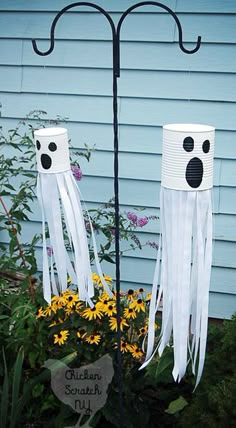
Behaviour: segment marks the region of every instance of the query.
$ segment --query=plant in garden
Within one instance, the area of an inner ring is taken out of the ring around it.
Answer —
[[[115,232],[114,203],[113,198],[111,200],[95,209],[90,209],[89,212],[93,228],[100,239],[100,246],[99,255],[100,261],[104,260],[114,264],[115,252],[114,244]],[[157,220],[158,216],[153,215],[147,216],[140,216],[141,209],[135,209],[131,212],[120,212],[119,217],[119,224],[120,240],[127,243],[127,247],[120,250],[120,256],[123,256],[126,252],[137,249],[141,250],[144,246],[149,246],[157,250],[158,246],[158,243],[148,241],[142,242],[138,236],[137,232],[139,232],[141,228],[145,227],[150,221]],[[87,212],[85,213],[88,236],[91,236],[90,225]],[[91,260],[95,259],[92,247],[90,250]]]
[[[112,278],[105,274],[105,279],[113,291],[112,299],[103,289],[100,278],[97,274],[93,274],[93,280],[95,284],[95,295],[92,300],[94,304],[93,308],[88,307],[85,302],[81,301],[78,294],[70,287],[60,296],[53,296],[51,305],[47,305],[45,308],[40,307],[36,317],[47,323],[50,341],[55,347],[57,351],[63,347],[71,351],[77,349],[79,359],[84,362],[98,359],[99,357],[107,352],[113,353],[117,346],[116,292],[112,288]],[[135,290],[131,289],[121,294],[121,330],[122,334],[121,339],[121,350],[124,356],[124,360],[131,364],[132,360],[142,361],[143,357],[142,344],[144,338],[147,332],[147,328],[150,294],[146,297],[144,289]]]

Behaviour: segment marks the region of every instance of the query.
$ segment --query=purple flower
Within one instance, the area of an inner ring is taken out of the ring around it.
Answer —
[[[49,257],[51,257],[53,253],[53,248],[54,247],[51,246],[47,247],[47,253]]]
[[[142,227],[146,225],[149,221],[148,217],[142,217],[137,220],[137,225],[138,227]]]
[[[137,222],[137,218],[138,218],[136,214],[132,212],[128,212],[127,214],[127,218],[133,223],[136,223]]]
[[[149,241],[148,240],[147,245],[148,245],[153,248],[158,250],[158,246],[159,247],[157,243],[154,241],[153,242]]]
[[[82,178],[82,172],[79,166],[77,165],[71,165],[71,169],[74,176],[77,181],[80,181]]]

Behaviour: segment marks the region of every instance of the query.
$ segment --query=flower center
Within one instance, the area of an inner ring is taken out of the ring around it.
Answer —
[[[113,309],[113,306],[111,305],[109,305],[108,309],[111,310]]]
[[[133,295],[134,294],[134,290],[130,289],[128,291],[128,295]]]
[[[129,313],[133,313],[133,309],[130,308],[128,311]]]
[[[91,335],[90,339],[91,337],[91,340],[94,340],[94,335]]]
[[[142,302],[142,299],[138,299],[137,302],[139,304],[143,303]]]
[[[71,296],[69,296],[68,301],[72,301],[73,299],[73,297]]]
[[[62,334],[60,332],[58,335],[59,340],[60,339],[62,338]]]

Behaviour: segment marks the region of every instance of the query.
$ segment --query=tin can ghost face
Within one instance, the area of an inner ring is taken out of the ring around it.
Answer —
[[[43,173],[55,173],[62,172],[70,170],[70,163],[68,141],[68,134],[67,129],[60,127],[54,127],[50,128],[43,128],[34,132],[35,139],[36,153],[37,166],[38,172]]]
[[[160,356],[173,336],[174,361],[173,376],[176,381],[180,381],[185,374],[189,359],[192,363],[192,370],[194,374],[197,370],[196,386],[199,382],[203,371],[206,346],[208,315],[208,307],[212,252],[212,199],[214,140],[214,128],[208,125],[190,124],[170,124],[163,127],[162,179],[160,194],[160,238],[150,304],[147,348],[146,359],[142,367],[147,365],[155,353],[154,348],[155,326],[155,313],[162,305],[162,327],[158,344],[158,349]]]
[[[213,160],[214,154],[215,128],[207,125],[193,124],[171,124],[163,126],[163,145],[162,168],[162,186],[176,190],[197,191],[204,190],[212,188],[213,182]]]

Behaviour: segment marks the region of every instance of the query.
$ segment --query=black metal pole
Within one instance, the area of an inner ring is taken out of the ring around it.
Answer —
[[[118,129],[118,98],[117,81],[120,76],[120,33],[122,24],[129,13],[138,8],[146,5],[160,7],[170,14],[174,19],[178,29],[179,41],[178,41],[180,49],[187,54],[193,54],[199,50],[201,43],[201,37],[198,36],[196,47],[191,50],[186,49],[183,45],[182,28],[179,20],[176,14],[168,7],[161,3],[153,1],[145,1],[133,5],[122,14],[120,19],[116,28],[112,19],[108,13],[102,8],[95,4],[87,2],[78,2],[70,4],[62,9],[56,16],[52,23],[50,33],[50,46],[48,50],[44,52],[40,51],[37,46],[36,40],[32,40],[33,48],[38,55],[44,56],[48,55],[53,51],[55,43],[55,31],[56,25],[61,16],[70,9],[80,6],[86,6],[95,9],[106,17],[111,27],[112,33],[113,59],[113,122],[114,144],[114,197],[115,201],[114,205],[115,219],[115,252],[116,274],[116,297],[117,319],[117,360],[118,366],[117,381],[119,392],[119,411],[120,419],[119,424],[121,428],[125,427],[123,399],[122,359],[121,344],[121,331],[120,327],[121,319],[120,282],[120,243],[119,220],[119,152]]]

